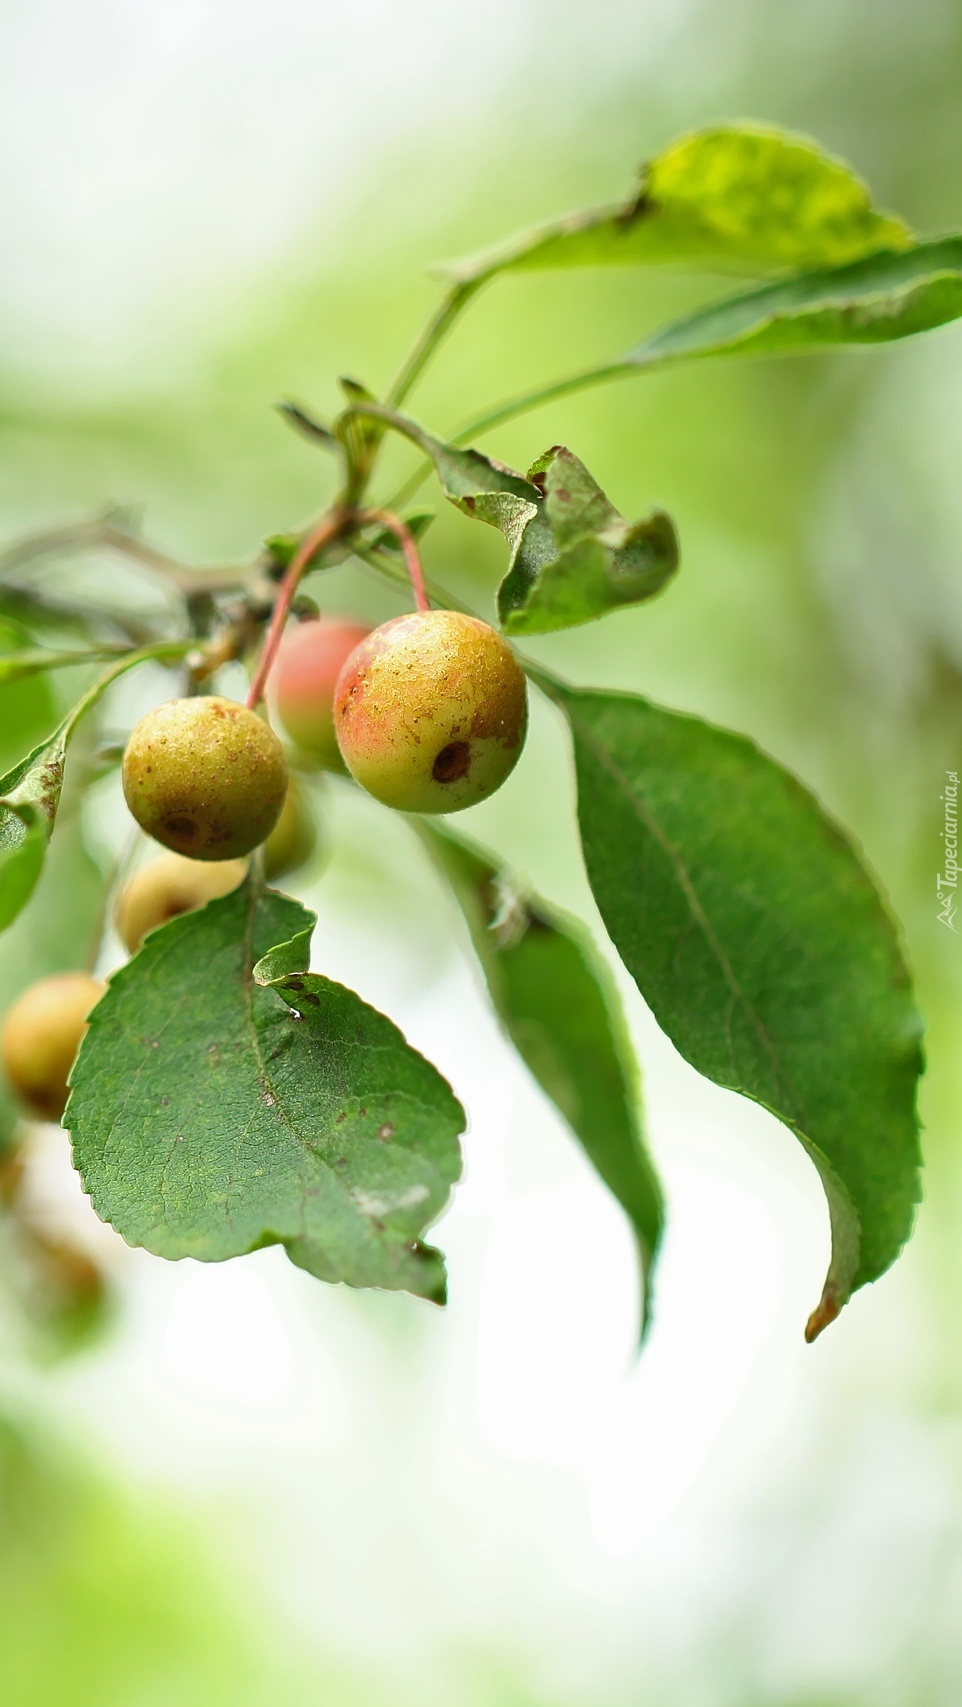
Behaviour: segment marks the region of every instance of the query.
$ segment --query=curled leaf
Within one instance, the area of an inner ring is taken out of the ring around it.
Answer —
[[[565,446],[554,446],[528,470],[528,477],[543,495],[536,515],[530,519],[514,550],[508,573],[498,592],[498,609],[502,627],[509,634],[540,633],[570,627],[598,618],[618,608],[644,602],[662,590],[678,566],[678,541],[672,521],[660,510],[633,524],[621,517],[582,462]]]
[[[566,447],[554,446],[538,459],[525,477],[475,449],[441,441],[410,420],[379,404],[370,413],[423,449],[432,462],[446,497],[465,514],[500,529],[509,546],[509,567],[498,593],[499,618],[505,631],[515,635],[547,632],[591,621],[615,609],[645,601],[661,590],[678,565],[678,541],[670,518],[660,510],[633,524],[622,518],[581,461]]]
[[[0,780],[0,930],[5,929],[16,917],[28,900],[38,879],[60,801],[67,745],[66,728],[62,726],[49,740],[38,747]]]

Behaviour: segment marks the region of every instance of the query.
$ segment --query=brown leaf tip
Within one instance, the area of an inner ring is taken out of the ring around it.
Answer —
[[[826,1327],[836,1319],[840,1312],[842,1304],[835,1286],[827,1283],[819,1304],[809,1317],[805,1330],[805,1343],[812,1344]]]

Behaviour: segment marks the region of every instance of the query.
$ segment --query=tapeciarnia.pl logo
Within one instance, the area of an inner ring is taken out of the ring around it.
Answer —
[[[940,797],[944,805],[944,823],[942,838],[944,844],[943,869],[936,879],[937,897],[939,905],[938,921],[955,932],[956,894],[958,883],[958,797],[959,781],[957,771],[947,771],[944,791]]]

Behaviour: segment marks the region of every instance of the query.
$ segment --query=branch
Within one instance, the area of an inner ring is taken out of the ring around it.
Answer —
[[[413,388],[425,367],[468,303],[485,281],[478,279],[456,284],[450,289],[429,319],[387,394],[386,402],[393,407],[399,406]]]
[[[117,524],[109,514],[83,523],[37,533],[12,544],[0,553],[0,578],[48,557],[100,548],[114,551],[132,559],[166,579],[184,594],[222,591],[242,586],[246,572],[235,568],[217,568],[203,571],[195,570],[149,545]]]

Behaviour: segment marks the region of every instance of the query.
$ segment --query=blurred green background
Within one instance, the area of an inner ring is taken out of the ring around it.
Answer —
[[[330,864],[302,891],[320,913],[315,963],[384,1007],[450,1078],[472,1114],[466,1182],[438,1233],[452,1274],[450,1310],[319,1287],[272,1250],[221,1269],[161,1265],[91,1225],[55,1133],[40,1147],[37,1188],[112,1270],[119,1301],[107,1330],[68,1357],[44,1355],[0,1302],[0,1700],[12,1707],[304,1702],[408,1707],[956,1707],[962,1693],[962,1416],[961,947],[935,920],[942,780],[962,760],[962,485],[959,480],[962,331],[955,326],[887,350],[668,373],[563,401],[492,435],[485,448],[522,467],[550,443],[569,442],[629,516],[663,504],[679,524],[684,568],[663,600],[530,647],[571,679],[635,688],[748,732],[805,778],[859,837],[902,919],[929,1026],[925,1203],[909,1253],[811,1350],[800,1339],[826,1263],[827,1221],[814,1172],[773,1120],[697,1079],[660,1036],[625,981],[671,1218],[651,1345],[635,1367],[633,1253],[618,1214],[497,1034],[461,948],[453,915],[402,828],[330,790]],[[854,162],[878,196],[928,234],[962,227],[962,7],[954,0],[599,0],[591,7],[537,0],[247,3],[13,0],[3,14],[0,524],[6,537],[84,517],[111,501],[141,507],[151,541],[198,564],[251,557],[263,535],[303,523],[331,491],[331,467],[270,410],[285,395],[331,410],[338,372],[383,387],[434,298],[426,266],[581,202],[620,196],[636,163],[679,132],[718,118],[755,117],[802,129]],[[505,393],[618,350],[718,287],[679,276],[629,273],[506,278],[479,299],[410,406],[441,432]],[[539,710],[523,767],[465,826],[515,862],[541,892],[594,922],[570,822],[571,788],[561,730]],[[114,778],[99,784],[33,914],[43,953],[57,954],[57,905],[92,906],[93,872],[124,834]],[[425,543],[430,571],[483,610],[499,577],[502,541],[447,511]],[[399,603],[355,567],[312,583],[324,606],[386,617]],[[49,571],[64,586],[129,587],[127,572],[92,555]],[[0,979],[17,987],[24,941],[7,938]],[[120,729],[136,707],[128,689],[108,709]],[[6,720],[3,753],[34,737]]]

